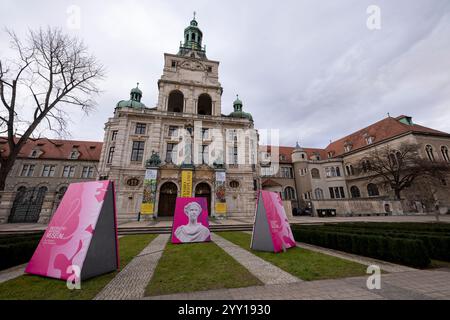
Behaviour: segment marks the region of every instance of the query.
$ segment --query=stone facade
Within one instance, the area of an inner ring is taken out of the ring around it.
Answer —
[[[387,145],[394,150],[403,144],[419,145],[419,156],[430,161],[441,161],[450,165],[450,160],[448,151],[450,147],[450,134],[414,124],[411,118],[406,116],[401,116],[396,118],[389,117],[359,131],[331,143],[324,149],[301,148],[298,144],[295,148],[279,147],[275,154],[290,154],[290,159],[294,174],[295,189],[297,194],[297,207],[302,208],[310,207],[316,215],[318,209],[336,209],[338,215],[376,213],[383,213],[386,209],[392,214],[433,212],[437,203],[442,214],[450,211],[450,175],[443,176],[440,183],[433,181],[431,185],[425,178],[419,178],[409,187],[402,191],[402,201],[394,200],[394,194],[392,189],[384,184],[382,178],[373,173],[356,170],[375,148],[381,149]],[[281,185],[280,191],[293,181],[281,183],[277,178],[281,173],[277,168],[272,175],[262,174],[262,181],[263,187],[276,181]],[[260,154],[260,161],[271,156],[270,153],[265,155]],[[268,168],[262,168],[263,172],[267,172]],[[280,170],[284,164],[279,163]],[[272,145],[271,149],[276,150]]]
[[[132,89],[130,101],[120,101],[114,110],[114,114],[105,125],[104,142],[99,165],[100,179],[110,179],[116,182],[117,205],[120,221],[136,220],[139,216],[143,195],[143,183],[146,167],[146,162],[152,155],[157,155],[162,162],[156,166],[157,174],[156,200],[153,217],[172,216],[175,196],[181,196],[182,171],[187,170],[192,171],[192,196],[205,196],[210,202],[210,214],[215,217],[215,183],[217,172],[225,172],[226,179],[225,189],[227,216],[252,216],[254,212],[256,190],[259,185],[256,160],[257,154],[258,137],[250,115],[242,111],[242,102],[238,99],[234,102],[235,113],[228,116],[222,114],[221,109],[222,88],[219,79],[219,62],[207,59],[206,54],[201,44],[201,36],[195,19],[185,31],[186,42],[181,46],[178,54],[164,54],[164,62],[163,73],[158,82],[158,104],[154,107],[148,108],[141,102],[142,92],[139,88]]]
[[[102,146],[101,142],[43,139],[29,140],[23,148],[7,178],[5,191],[1,193],[0,214],[0,223],[5,223],[9,221],[18,222],[29,222],[48,223],[52,215],[56,209],[70,183],[89,181],[96,179],[98,162]],[[19,201],[20,190],[28,190],[28,194],[21,201],[24,206],[30,204],[29,214],[34,216],[25,221],[21,217],[14,219],[12,208],[15,200]]]

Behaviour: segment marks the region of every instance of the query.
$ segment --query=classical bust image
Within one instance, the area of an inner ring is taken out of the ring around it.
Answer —
[[[201,242],[206,240],[210,236],[210,232],[208,228],[199,223],[197,219],[200,215],[202,211],[202,207],[196,202],[191,202],[184,206],[184,212],[189,220],[188,224],[179,226],[175,231],[175,236],[182,242]]]

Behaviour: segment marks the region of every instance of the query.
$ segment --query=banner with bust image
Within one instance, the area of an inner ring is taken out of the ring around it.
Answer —
[[[218,171],[217,173],[216,171],[215,188],[215,214],[218,215],[225,215],[227,211],[226,199],[225,194],[225,187],[226,173],[222,171]]]
[[[154,206],[156,197],[157,179],[157,169],[146,169],[144,181],[144,189],[142,202],[141,207],[141,211],[140,209],[141,214],[154,214]]]
[[[183,243],[204,242],[211,241],[208,218],[208,208],[206,198],[202,197],[179,198],[176,199],[176,204],[172,230],[172,243],[177,244]]]
[[[251,249],[263,251],[276,252],[280,252],[292,247],[297,246],[291,230],[279,193],[261,190],[258,193],[257,204],[251,243]]]

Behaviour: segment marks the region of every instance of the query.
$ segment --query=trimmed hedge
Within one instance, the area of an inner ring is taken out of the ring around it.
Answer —
[[[312,226],[302,226],[300,230],[319,230],[325,232],[350,234],[354,234],[368,236],[377,236],[415,240],[422,241],[430,258],[447,261],[450,261],[450,233],[425,231],[421,232],[416,232],[412,230],[400,229],[401,230],[374,228],[362,228],[358,226],[352,226],[352,224],[348,224],[344,225],[334,225]]]
[[[294,228],[293,233],[296,240],[329,248],[370,257],[378,259],[402,264],[418,268],[422,268],[429,265],[430,259],[426,248],[423,241],[415,239],[386,237],[372,235],[368,235],[323,231],[319,229],[307,228]]]
[[[9,237],[11,238],[5,237],[0,238],[0,270],[5,269],[28,262],[31,258],[43,234],[33,234],[31,235],[22,235],[20,236],[16,235]]]

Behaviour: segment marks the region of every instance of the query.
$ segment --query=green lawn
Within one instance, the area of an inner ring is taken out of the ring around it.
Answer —
[[[247,270],[213,242],[206,243],[182,244],[176,245],[169,243],[166,248],[157,266],[154,274],[146,289],[146,296],[169,294],[183,292],[191,292],[196,291],[262,285],[262,283]]]
[[[301,248],[297,247],[289,249],[284,253],[274,253],[251,250],[250,247],[251,235],[243,232],[221,232],[217,234],[263,259],[275,265],[289,273],[301,279],[309,281],[313,280],[339,278],[366,275],[366,271],[367,267],[361,264],[339,258]]]
[[[81,282],[81,290],[69,290],[66,286],[65,281],[31,275],[24,275],[0,284],[0,299],[23,299],[27,300],[34,299],[47,299],[51,300],[62,299],[74,299],[85,300],[94,298],[97,293],[113,279],[117,272],[113,272]],[[119,238],[119,243],[120,269],[122,269],[157,236],[155,235],[132,235]]]

